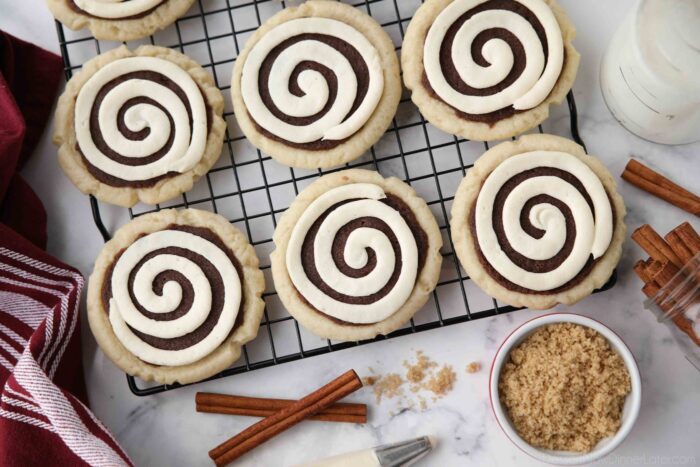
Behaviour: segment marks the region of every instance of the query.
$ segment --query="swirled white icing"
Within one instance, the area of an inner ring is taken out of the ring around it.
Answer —
[[[399,212],[381,201],[386,195],[381,186],[365,183],[355,183],[334,188],[320,196],[308,206],[295,225],[289,241],[286,256],[286,264],[291,279],[298,292],[315,308],[323,313],[346,322],[358,324],[376,323],[389,317],[402,307],[412,292],[417,277],[418,251],[416,241],[408,225]],[[323,281],[333,290],[351,297],[363,297],[376,293],[386,286],[398,264],[389,238],[381,231],[370,227],[358,227],[350,233],[344,248],[343,257],[348,266],[359,270],[368,263],[367,249],[372,249],[376,258],[376,265],[366,276],[354,278],[343,274],[336,265],[332,257],[332,245],[340,229],[353,220],[364,217],[375,217],[384,222],[396,237],[401,253],[399,278],[390,290],[381,298],[369,304],[355,304],[343,302],[327,295],[314,284],[306,275],[302,261],[302,247],[309,230],[316,221],[333,206],[342,202],[347,202],[332,210],[321,223],[313,245],[315,267]]]
[[[322,140],[339,140],[352,136],[369,120],[383,93],[384,81],[380,59],[376,49],[364,35],[349,25],[329,18],[312,17],[296,19],[282,23],[266,33],[252,48],[243,66],[241,82],[242,96],[248,111],[255,122],[263,128],[278,137],[294,143],[306,143]],[[299,97],[290,92],[289,84],[292,73],[299,63],[306,61],[316,62],[330,69],[337,77],[337,97],[326,114],[305,126],[293,125],[276,117],[263,102],[259,87],[259,71],[263,62],[273,49],[286,40],[302,34],[320,34],[335,37],[348,43],[359,52],[367,67],[369,74],[369,82],[367,92],[358,108],[348,116],[358,92],[357,77],[349,61],[342,52],[320,41],[305,39],[291,45],[279,54],[272,66],[268,85],[271,99],[280,111],[287,115],[297,117],[310,117],[321,111],[327,103],[330,95],[329,85],[321,73],[307,69],[298,75],[298,84],[304,95]]]
[[[149,234],[137,240],[125,250],[116,262],[111,277],[112,297],[109,303],[109,318],[116,336],[129,351],[143,361],[158,365],[176,366],[189,364],[199,360],[214,351],[228,336],[235,323],[242,296],[241,282],[236,269],[230,258],[218,246],[199,236],[183,231],[165,230]],[[224,302],[220,316],[210,333],[197,343],[180,350],[167,350],[155,347],[143,341],[130,328],[151,336],[169,339],[183,336],[197,329],[209,316],[212,303],[212,287],[200,266],[186,257],[170,254],[157,254],[143,263],[134,277],[132,295],[129,290],[129,276],[140,261],[149,253],[168,247],[179,247],[201,255],[214,265],[223,279],[224,289]],[[166,271],[176,271],[189,280],[194,291],[194,300],[188,312],[173,320],[156,320],[141,314],[135,303],[152,313],[168,313],[174,311],[181,302],[183,293],[181,285],[174,281],[165,282],[161,296],[152,291],[155,277]]]
[[[155,57],[136,56],[119,59],[109,63],[100,69],[83,85],[77,97],[75,109],[75,128],[77,143],[88,162],[101,171],[120,179],[130,181],[147,180],[172,172],[184,172],[193,168],[200,160],[205,150],[207,138],[207,110],[201,91],[192,77],[184,70],[173,62]],[[191,113],[192,125],[185,105],[178,95],[164,85],[152,80],[131,78],[116,85],[105,94],[98,111],[98,122],[105,144],[122,157],[137,159],[147,157],[162,149],[172,136],[172,144],[164,155],[156,160],[140,165],[129,165],[121,163],[111,158],[97,147],[90,128],[90,118],[96,98],[101,89],[124,74],[143,71],[155,72],[168,78],[180,88],[186,97]],[[120,109],[132,99],[141,97],[150,98],[162,107],[146,102],[131,105],[124,114],[124,123],[129,130],[136,132],[149,128],[149,134],[142,140],[130,140],[119,129],[117,123]],[[168,116],[173,120],[172,128]]]
[[[455,36],[451,51],[451,58],[462,81],[474,88],[481,89],[497,85],[507,77],[514,65],[514,54],[507,42],[498,38],[492,38],[483,45],[483,56],[489,64],[486,68],[476,63],[471,51],[473,41],[480,33],[493,28],[506,29],[519,39],[525,51],[525,68],[512,84],[494,94],[483,96],[462,94],[451,86],[444,76],[440,61],[440,49],[449,27],[464,14],[488,0],[455,0],[442,11],[429,29],[424,46],[424,65],[427,78],[432,88],[439,97],[451,106],[469,114],[485,114],[511,106],[518,110],[531,109],[544,101],[558,80],[563,64],[564,52],[562,36],[557,20],[548,5],[542,0],[511,0],[523,5],[537,17],[545,32],[548,52],[547,56],[533,26],[523,17],[513,11],[501,9],[487,10],[475,14],[463,23]]]
[[[503,277],[514,284],[534,291],[547,291],[566,284],[581,271],[591,255],[596,259],[605,253],[612,239],[613,227],[612,208],[604,186],[596,174],[583,162],[571,154],[553,151],[534,151],[510,157],[500,164],[486,179],[477,198],[475,210],[475,226],[479,246],[486,260]],[[573,185],[558,177],[545,175],[528,178],[516,186],[508,195],[504,203],[502,217],[504,232],[509,243],[521,255],[534,260],[550,259],[560,251],[565,242],[567,226],[565,217],[559,209],[548,203],[537,204],[530,212],[530,221],[534,227],[545,232],[539,240],[524,232],[520,222],[521,211],[528,200],[539,195],[548,195],[566,204],[571,212],[575,226],[575,238],[572,250],[559,266],[551,271],[541,273],[528,271],[513,262],[502,249],[493,226],[493,213],[495,198],[502,186],[512,177],[525,171],[541,167],[551,167],[567,172],[578,179],[592,202],[593,211],[581,193]]]
[[[126,18],[142,14],[152,9],[167,0],[73,0],[76,5],[82,10],[96,17],[108,19],[119,19]]]

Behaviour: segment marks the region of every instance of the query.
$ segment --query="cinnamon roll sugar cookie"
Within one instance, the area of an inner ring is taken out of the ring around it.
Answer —
[[[257,147],[284,165],[309,169],[336,166],[357,158],[377,142],[389,125],[396,111],[401,94],[399,65],[393,42],[376,21],[356,8],[342,3],[323,0],[311,0],[299,6],[288,8],[273,16],[254,33],[238,57],[234,66],[231,91],[236,119],[246,137]]]
[[[303,325],[319,336],[342,341],[367,339],[393,331],[406,323],[428,299],[438,280],[442,258],[440,251],[442,240],[438,226],[429,208],[413,189],[397,178],[384,178],[377,172],[353,169],[323,176],[301,192],[280,220],[274,234],[275,250],[271,255],[272,272],[275,286],[281,300],[290,313]]]
[[[567,139],[550,135],[526,135],[516,141],[502,143],[485,152],[467,173],[457,191],[452,208],[451,231],[456,252],[467,274],[488,294],[510,305],[542,309],[549,308],[559,303],[573,304],[607,282],[620,258],[626,227],[624,223],[625,207],[612,176],[597,158],[586,154],[582,147]]]
[[[123,46],[90,60],[68,83],[57,105],[53,142],[59,146],[59,162],[65,173],[82,192],[93,195],[103,201],[128,207],[140,201],[151,204],[162,202],[189,190],[197,179],[204,175],[220,156],[226,126],[222,116],[224,104],[223,98],[212,77],[195,62],[184,55],[170,49],[153,46],[142,46],[132,52]]]
[[[161,29],[165,28],[187,12],[195,0],[46,0],[47,5],[56,19],[71,29],[76,30],[88,28],[94,37],[98,39],[117,41],[127,41],[146,37]]]
[[[141,216],[122,227],[100,252],[89,280],[87,303],[89,324],[100,348],[116,365],[129,374],[167,384],[175,382],[186,383],[202,380],[227,368],[240,356],[241,346],[256,336],[264,307],[261,297],[264,289],[264,280],[255,251],[243,234],[220,215],[188,208],[184,210],[166,210]]]
[[[412,99],[424,116],[433,124],[444,131],[474,140],[490,140],[511,137],[536,126],[548,117],[550,104],[562,102],[574,82],[580,56],[571,43],[575,35],[574,27],[554,0],[427,0],[417,11],[410,23],[403,43],[401,55],[404,83],[412,92]]]

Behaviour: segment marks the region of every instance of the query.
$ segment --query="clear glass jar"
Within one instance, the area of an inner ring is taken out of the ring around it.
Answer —
[[[659,321],[667,325],[670,329],[675,340],[692,364],[700,371],[700,253],[698,253],[653,297],[644,302],[645,308],[653,312]]]
[[[665,144],[682,144],[700,140],[700,0],[640,0],[613,37],[603,58],[600,74],[601,88],[607,105],[615,118],[630,131],[647,140]]]

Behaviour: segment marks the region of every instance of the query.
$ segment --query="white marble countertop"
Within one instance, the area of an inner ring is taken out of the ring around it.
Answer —
[[[363,426],[307,422],[281,435],[244,457],[239,465],[289,465],[331,454],[431,433],[439,438],[439,446],[421,465],[444,466],[539,465],[512,445],[497,427],[488,403],[488,367],[498,345],[515,326],[540,313],[524,310],[304,360],[149,397],[137,398],[129,392],[124,375],[97,349],[85,321],[82,330],[86,376],[92,408],[116,436],[137,465],[208,465],[207,451],[251,423],[249,418],[194,413],[194,392],[199,390],[283,397],[303,395],[350,367],[366,375],[370,366],[379,373],[404,372],[402,362],[420,349],[436,362],[452,364],[458,377],[454,390],[445,398],[429,403],[427,409],[402,409],[395,400],[375,406],[369,390],[355,394],[351,399],[371,404],[370,422]],[[640,285],[630,268],[643,253],[627,240],[616,286],[611,291],[595,295],[565,310],[591,316],[609,326],[624,339],[638,360],[643,382],[642,408],[637,424],[625,442],[602,463],[626,465],[693,465],[700,461],[697,435],[700,430],[700,375],[675,346],[668,330],[643,309]],[[605,107],[598,84],[599,62],[611,35],[633,2],[560,0],[579,30],[575,43],[583,58],[574,89],[579,110],[581,133],[591,153],[599,156],[614,174],[619,174],[631,154],[667,173],[682,184],[695,188],[700,170],[700,144],[672,147],[651,144],[634,136],[617,124]],[[88,274],[103,242],[91,220],[88,199],[79,193],[62,174],[47,134],[23,173],[45,203],[49,216],[49,251]],[[0,0],[0,28],[58,53],[58,44],[52,19],[42,0]],[[620,188],[628,207],[627,223],[631,229],[647,221],[664,233],[690,216],[622,182]],[[112,231],[123,221],[117,212],[107,209],[104,215]],[[473,360],[485,365],[481,372],[467,375],[464,367]],[[561,109],[554,111],[554,119],[567,114]]]

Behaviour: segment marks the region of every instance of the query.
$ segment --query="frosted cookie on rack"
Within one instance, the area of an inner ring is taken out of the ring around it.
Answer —
[[[246,137],[257,147],[285,165],[310,169],[336,166],[357,158],[377,142],[392,121],[401,96],[399,65],[393,42],[376,21],[361,11],[346,4],[324,0],[310,0],[299,6],[285,9],[271,18],[256,31],[238,57],[234,66],[231,91],[236,119]]]
[[[56,19],[72,30],[77,30],[88,28],[94,37],[98,39],[117,41],[126,41],[142,38],[168,26],[187,12],[195,0],[46,0],[47,5]]]
[[[458,188],[452,207],[451,232],[455,250],[468,276],[490,295],[510,305],[541,309],[549,308],[559,303],[572,304],[587,296],[607,282],[619,260],[626,229],[624,222],[625,207],[612,176],[598,159],[585,153],[582,147],[567,139],[550,135],[526,135],[515,141],[498,144],[482,155],[468,172]]]
[[[207,378],[231,366],[240,356],[241,346],[256,337],[264,307],[261,297],[264,289],[264,280],[255,251],[243,234],[222,217],[213,213],[192,209],[182,210],[166,210],[141,216],[120,228],[99,254],[89,281],[87,303],[89,324],[100,348],[117,366],[129,374],[166,384],[194,382]]]
[[[471,140],[489,140],[507,138],[533,128],[548,117],[550,104],[562,102],[571,87],[577,72],[580,56],[572,45],[575,29],[561,8],[552,0],[427,0],[417,11],[410,23],[403,43],[401,55],[404,83],[412,93],[412,99],[426,119],[442,130]]]
[[[276,248],[270,257],[275,288],[287,310],[303,325],[319,336],[344,341],[368,339],[391,332],[406,323],[427,300],[435,287],[440,273],[442,238],[436,221],[425,201],[418,197],[413,189],[397,178],[383,178],[378,172],[356,169],[351,169],[323,176],[300,193],[279,221],[273,237]]]
[[[154,204],[168,200],[192,188],[193,184],[210,169],[220,156],[226,124],[223,119],[223,98],[212,77],[190,58],[171,49],[153,46],[142,46],[132,52],[123,46],[93,58],[69,81],[57,105],[53,142],[59,146],[59,162],[65,173],[81,191],[109,203],[130,207],[139,201]]]

